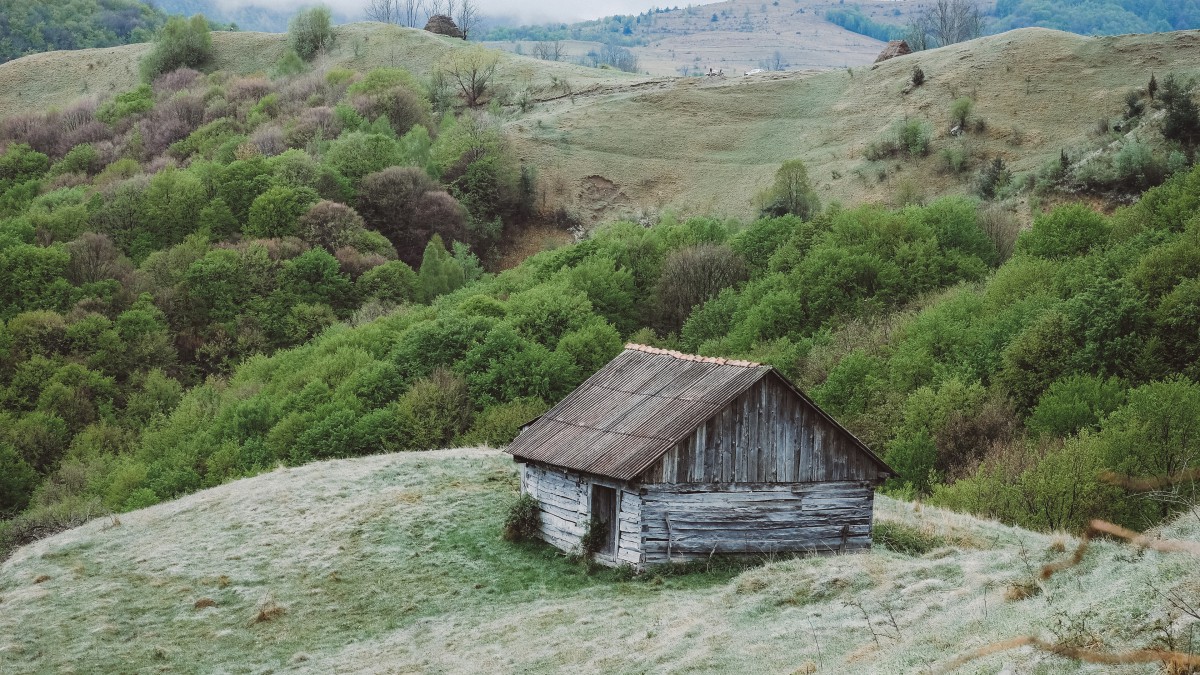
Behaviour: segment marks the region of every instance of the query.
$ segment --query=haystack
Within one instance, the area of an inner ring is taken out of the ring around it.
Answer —
[[[905,40],[893,40],[888,43],[886,47],[877,58],[874,63],[877,63],[900,56],[910,54],[913,52]]]
[[[451,18],[445,15],[436,15],[431,16],[425,27],[425,30],[436,34],[448,36],[461,39],[465,39],[465,35]]]

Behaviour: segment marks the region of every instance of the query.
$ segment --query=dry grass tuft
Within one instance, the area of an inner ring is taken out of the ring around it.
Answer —
[[[202,609],[212,607],[216,607],[217,605],[216,601],[210,598],[205,597],[195,601],[194,605],[194,609]]]
[[[1180,652],[1160,650],[1135,650],[1124,652],[1103,652],[1087,648],[1067,646],[1048,642],[1033,636],[1024,636],[991,644],[958,657],[935,672],[946,673],[953,672],[967,663],[989,655],[1026,646],[1031,646],[1039,650],[1081,662],[1105,665],[1117,665],[1161,663],[1171,672],[1188,672],[1194,668],[1200,667],[1200,656]]]
[[[268,594],[259,601],[256,614],[250,623],[255,624],[273,621],[281,617],[286,613],[286,609],[275,601],[273,597]]]
[[[1045,565],[1041,571],[1041,579],[1048,579],[1056,573],[1074,567],[1080,563],[1090,544],[1090,540],[1086,535],[1084,539],[1073,553],[1071,557],[1065,560]]]
[[[51,580],[52,577],[45,575],[40,575],[34,579],[34,584],[40,584]]]
[[[1031,580],[1014,581],[1007,585],[1004,596],[1007,601],[1012,602],[1016,602],[1040,595],[1042,591],[1041,587],[1036,583]]]
[[[811,661],[807,661],[793,671],[793,675],[811,675],[818,672],[819,669],[816,663]]]
[[[226,575],[222,575],[218,577],[216,584],[218,588],[223,589],[229,586],[232,580]]]

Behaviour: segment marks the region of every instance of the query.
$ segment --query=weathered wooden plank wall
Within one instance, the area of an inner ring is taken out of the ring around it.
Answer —
[[[875,480],[881,477],[881,468],[846,435],[776,377],[766,377],[700,426],[687,438],[669,450],[662,459],[643,474],[642,482],[647,484],[716,483],[799,483],[824,481]]]
[[[642,539],[643,564],[650,564],[705,559],[714,554],[763,554],[810,551],[817,552],[844,551],[869,548],[874,490],[869,482],[845,481],[784,486],[774,483],[708,485],[646,485],[642,500]]]
[[[566,552],[578,552],[590,515],[592,485],[599,484],[617,489],[619,502],[618,517],[619,532],[615,559],[600,561],[613,563],[620,562],[637,566],[641,564],[641,502],[638,493],[621,482],[583,475],[556,468],[532,464],[524,464],[521,473],[522,490],[537,499],[541,507],[541,533],[547,542]]]

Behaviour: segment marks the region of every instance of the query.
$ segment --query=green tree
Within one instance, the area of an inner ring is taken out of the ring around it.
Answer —
[[[298,221],[320,198],[316,192],[308,188],[297,188],[278,186],[269,189],[256,198],[250,207],[247,224],[244,230],[246,236],[264,238],[294,236],[298,233]]]
[[[1200,140],[1200,111],[1192,98],[1194,83],[1172,73],[1165,77],[1158,97],[1167,111],[1163,123],[1163,135],[1168,139],[1177,141],[1189,147],[1195,146]]]
[[[364,300],[373,299],[398,304],[414,301],[418,294],[418,276],[408,265],[400,261],[390,261],[364,272],[356,282],[358,293]]]
[[[809,219],[819,211],[819,201],[815,192],[810,183],[806,168],[803,162],[798,159],[784,162],[776,172],[773,186],[759,197],[764,215],[776,217],[791,214],[798,216],[803,220]]]
[[[332,27],[331,12],[327,7],[319,6],[301,10],[288,23],[288,44],[303,60],[310,61],[332,45],[334,38]]]
[[[35,488],[40,480],[35,470],[29,465],[12,444],[0,440],[0,518],[13,515],[25,508],[28,504]]]
[[[1080,255],[1106,242],[1111,227],[1106,218],[1083,204],[1071,204],[1056,208],[1048,214],[1042,214],[1035,217],[1032,228],[1022,234],[1018,240],[1018,250],[1040,257],[1054,259]]]
[[[421,299],[426,302],[430,302],[437,297],[457,289],[465,283],[465,278],[461,267],[446,248],[440,235],[435,234],[426,246],[419,272],[419,286]]]
[[[1105,417],[1124,403],[1126,391],[1123,382],[1115,378],[1104,379],[1093,375],[1080,374],[1071,376],[1055,381],[1042,396],[1031,413],[1026,426],[1035,435],[1065,438],[1084,430],[1096,430]]]
[[[183,67],[200,68],[206,65],[213,57],[212,43],[208,21],[201,15],[197,14],[189,19],[181,17],[171,17],[156,36],[153,48],[142,60],[141,71],[144,78],[148,81],[160,74],[172,71]]]

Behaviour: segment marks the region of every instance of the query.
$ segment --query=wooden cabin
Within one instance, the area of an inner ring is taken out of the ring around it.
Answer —
[[[704,357],[632,344],[547,413],[527,425],[507,450],[521,466],[521,489],[539,501],[542,538],[564,551],[578,552],[589,522],[606,535],[594,557],[601,563],[636,567],[728,555],[846,551],[870,547],[874,488],[894,472],[866,446],[769,365]]]

